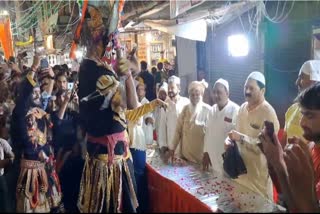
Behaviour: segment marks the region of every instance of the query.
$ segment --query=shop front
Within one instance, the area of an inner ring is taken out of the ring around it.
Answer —
[[[176,50],[175,45],[175,37],[170,34],[155,30],[150,30],[146,31],[125,32],[120,34],[120,38],[123,45],[124,44],[126,52],[128,52],[135,46],[137,46],[137,55],[140,61],[145,60],[150,67],[156,66],[158,62],[164,62],[168,61],[172,65],[176,64],[175,63]]]

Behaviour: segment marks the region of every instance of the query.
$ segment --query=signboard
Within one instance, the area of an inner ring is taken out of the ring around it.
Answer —
[[[205,1],[206,0],[170,0],[170,17],[171,19],[175,18],[189,10],[194,7],[199,5]]]
[[[147,51],[146,43],[144,42],[139,42],[138,45],[138,50],[137,55],[140,61],[141,60],[147,60],[147,54],[146,49]]]
[[[163,43],[161,42],[159,43],[151,43],[150,46],[151,57],[151,61],[153,60],[158,61],[161,57],[161,56],[160,52],[164,50],[163,45]]]
[[[316,25],[314,25],[313,28],[312,46],[313,51],[312,56],[313,54],[313,59],[318,60],[320,60],[320,25],[318,24]]]

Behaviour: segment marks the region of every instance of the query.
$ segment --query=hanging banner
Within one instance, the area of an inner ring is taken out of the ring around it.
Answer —
[[[11,27],[10,20],[9,18],[3,18],[1,19],[0,20],[0,40],[3,51],[6,59],[9,59],[10,56],[14,56],[13,44],[12,37]]]
[[[175,21],[171,20],[167,21],[163,20],[145,20],[144,23],[145,25],[149,26],[154,29],[177,36],[187,39],[199,41],[206,41],[207,31],[207,25],[205,20],[203,19],[199,19],[201,20],[191,21],[186,23],[176,24]]]
[[[206,0],[170,0],[170,17],[171,19],[175,18],[191,9],[192,8],[198,6],[204,2]]]

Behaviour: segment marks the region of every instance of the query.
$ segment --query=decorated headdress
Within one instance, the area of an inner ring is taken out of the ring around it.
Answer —
[[[27,112],[26,117],[31,116],[29,115],[34,115],[36,119],[40,119],[47,115],[47,113],[43,110],[41,108],[35,107],[33,108],[32,108]]]
[[[119,16],[123,9],[125,0],[103,1],[98,1],[84,0],[79,2],[81,9],[81,16],[80,21],[77,26],[71,48],[70,55],[70,59],[75,59],[75,52],[81,39],[81,43],[86,46],[90,45],[91,42],[95,42],[102,39],[103,42],[106,47],[106,54],[109,48],[110,59],[110,63],[108,60],[108,64],[111,64],[112,46],[116,46],[119,44],[112,44],[112,40],[114,36],[118,26],[119,22]]]

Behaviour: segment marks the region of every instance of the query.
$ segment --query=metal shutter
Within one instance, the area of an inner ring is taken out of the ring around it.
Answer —
[[[240,105],[245,101],[243,93],[244,84],[247,77],[251,72],[257,70],[262,72],[260,59],[262,58],[260,52],[261,54],[260,46],[254,32],[248,33],[249,25],[247,19],[242,18],[241,22],[238,17],[236,20],[218,29],[208,29],[208,34],[206,44],[206,55],[207,59],[206,68],[209,74],[209,78],[212,85],[217,79],[222,78],[228,80],[230,87],[230,99]],[[246,34],[249,40],[250,49],[248,56],[242,57],[233,57],[228,55],[228,36],[235,34],[242,34],[242,33]]]

